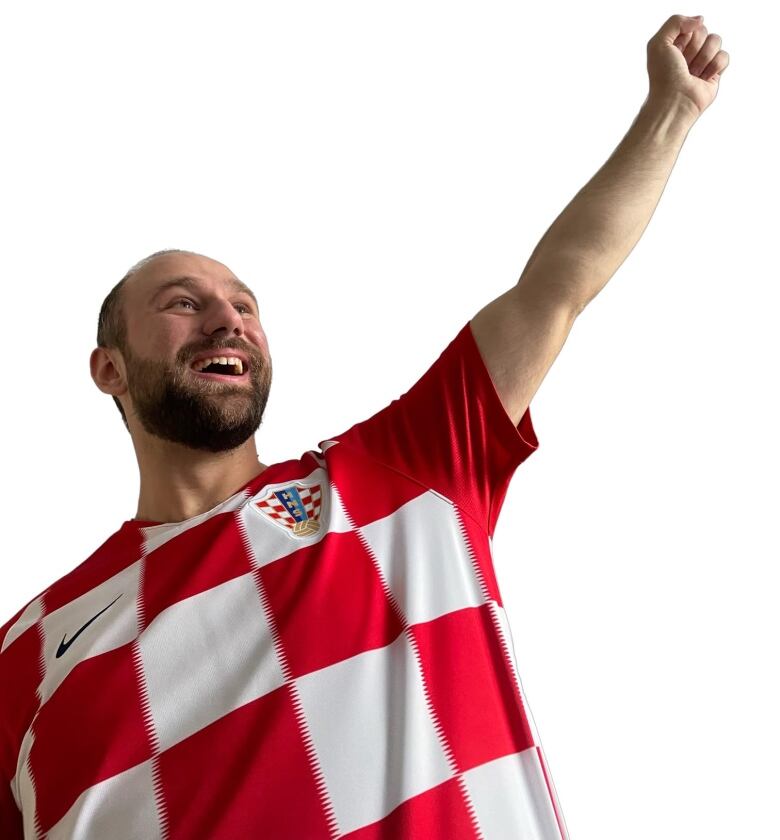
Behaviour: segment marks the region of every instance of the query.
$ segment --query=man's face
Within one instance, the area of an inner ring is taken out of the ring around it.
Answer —
[[[129,396],[140,423],[149,434],[195,449],[220,452],[237,448],[256,432],[261,422],[269,394],[273,371],[266,337],[261,326],[256,302],[227,267],[207,257],[185,254],[172,254],[159,256],[127,281],[123,289],[128,344],[123,354]],[[243,364],[220,369],[220,374],[192,367],[194,361],[205,357],[240,358]],[[175,278],[190,278],[171,284]]]

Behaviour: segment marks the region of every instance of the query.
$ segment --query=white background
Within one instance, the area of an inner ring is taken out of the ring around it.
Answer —
[[[274,382],[257,446],[263,463],[288,460],[370,415],[410,388],[473,314],[516,282],[539,237],[623,138],[647,93],[646,42],[671,14],[700,14],[732,57],[716,100],[690,132],[649,228],[621,268],[581,315],[530,407],[541,447],[515,473],[494,537],[495,563],[522,677],[573,840],[758,837],[776,830],[778,728],[778,401],[777,134],[777,12],[770,6],[716,2],[688,9],[655,2],[573,4],[362,2],[318,3],[28,3],[3,12],[0,28],[3,385],[1,622],[84,559],[136,510],[138,479],[133,449],[113,401],[94,387],[88,368],[101,300],[132,263],[159,248],[189,248],[223,261],[256,291],[274,363]]]

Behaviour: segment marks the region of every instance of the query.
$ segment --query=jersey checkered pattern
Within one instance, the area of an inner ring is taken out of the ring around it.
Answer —
[[[233,496],[203,514],[176,524],[128,520],[87,559],[32,600],[0,629],[0,833],[3,838],[176,839],[353,840],[560,840],[567,835],[546,763],[518,678],[511,636],[492,564],[492,534],[513,471],[538,445],[528,409],[516,428],[500,401],[467,323],[413,388],[379,412],[295,459],[269,466]]]

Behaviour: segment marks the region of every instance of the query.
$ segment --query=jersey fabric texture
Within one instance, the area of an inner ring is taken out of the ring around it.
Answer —
[[[560,840],[567,836],[547,765],[521,688],[511,636],[492,562],[492,536],[513,470],[539,447],[528,408],[516,428],[500,401],[468,322],[413,387],[376,414],[295,459],[270,465],[231,497],[205,513],[175,524],[128,520],[87,559],[32,600],[0,628],[0,835],[4,838],[184,839],[347,840]]]

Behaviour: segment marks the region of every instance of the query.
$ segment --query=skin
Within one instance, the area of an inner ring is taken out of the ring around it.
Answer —
[[[127,282],[124,291],[129,334],[127,360],[119,350],[95,348],[90,361],[93,379],[102,392],[118,396],[126,412],[142,476],[137,519],[175,523],[212,509],[261,472],[250,427],[259,425],[270,385],[271,359],[258,314],[239,314],[226,279],[234,276],[224,265],[201,255],[170,254],[160,256]],[[709,33],[701,20],[673,14],[647,44],[650,94],[627,136],[595,177],[579,192],[540,241],[515,289],[490,304],[472,322],[475,337],[508,413],[517,423],[568,333],[572,320],[604,285],[628,255],[650,219],[689,128],[716,97],[720,77],[730,62],[718,35]],[[252,356],[254,376],[245,393],[239,385],[188,378],[187,360],[197,351],[228,340]],[[158,308],[148,302],[155,288],[167,277],[183,273],[198,276],[204,284],[195,310],[167,306],[180,294],[173,289]]]
[[[716,96],[720,79],[729,64],[729,54],[721,48],[721,37],[708,31],[702,20],[673,14],[647,43],[649,92],[629,130],[606,162],[560,213],[534,249],[516,285],[481,309],[471,321],[473,335],[504,407],[515,424],[519,422],[565,342],[575,320],[623,264],[648,225],[690,129]]]
[[[230,287],[227,281],[235,276],[225,264],[197,254],[167,254],[157,257],[125,282],[122,293],[128,335],[126,353],[116,348],[94,348],[89,359],[92,379],[102,392],[119,398],[126,415],[140,473],[140,494],[135,519],[164,523],[179,522],[212,509],[266,469],[257,455],[254,434],[261,421],[271,384],[272,366],[268,343],[253,298]],[[243,382],[232,383],[198,377],[189,367],[196,352],[220,349],[219,355],[230,355],[230,349],[242,350],[250,361],[250,376]],[[154,294],[166,279],[186,274],[198,279],[198,290],[173,287],[153,301]]]

